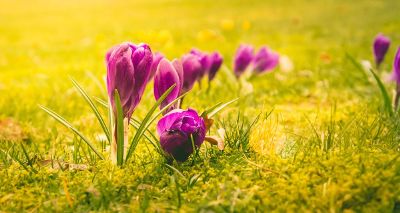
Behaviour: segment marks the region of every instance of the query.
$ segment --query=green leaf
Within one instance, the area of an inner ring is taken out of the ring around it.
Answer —
[[[177,98],[160,110],[161,111],[151,118],[152,115],[156,109],[161,103],[169,94],[173,89],[176,85],[174,84],[165,92],[153,106],[147,114],[141,123],[139,128],[134,137],[130,145],[127,156],[126,155],[126,160],[128,160],[135,149],[141,137],[155,119],[166,110],[187,94],[188,93],[186,93],[182,95]]]
[[[118,166],[122,166],[123,164],[124,158],[123,160],[124,152],[124,124],[123,119],[124,121],[123,111],[121,103],[119,94],[117,90],[115,90],[114,96],[116,111],[116,132],[117,152],[117,164]]]
[[[101,126],[105,135],[106,135],[109,142],[110,144],[111,140],[111,135],[109,130],[100,113],[95,105],[84,89],[72,78],[70,78],[72,82],[79,92],[89,105],[97,118],[97,119]]]
[[[126,157],[126,161],[129,159],[136,147],[144,131],[142,131],[148,128],[145,128],[146,124],[149,120],[151,116],[154,112],[169,94],[175,88],[176,84],[174,84],[160,97],[146,115],[142,122],[141,123],[137,131],[132,140]]]
[[[368,69],[368,70],[373,76],[378,85],[379,88],[381,92],[385,110],[391,116],[395,115],[394,114],[393,108],[391,103],[391,99],[384,85],[379,77],[374,71],[373,69]],[[347,58],[352,62],[354,66],[364,74],[366,81],[368,81],[368,77],[365,71],[362,67],[350,54],[346,53]]]
[[[51,116],[56,120],[72,131],[79,137],[90,147],[92,151],[94,151],[97,156],[101,159],[104,160],[104,158],[102,154],[96,150],[95,146],[79,131],[74,127],[66,120],[62,117],[53,111],[43,106],[39,105],[39,107]]]
[[[359,71],[361,71],[362,74],[363,72],[364,79],[363,79],[365,82],[369,82],[369,79],[367,74],[365,70],[361,65],[359,62],[357,62],[355,58],[350,55],[350,54],[346,52],[346,56]]]
[[[384,107],[387,112],[391,116],[395,115],[394,114],[393,108],[391,103],[391,99],[384,85],[378,75],[371,69],[368,70],[371,72],[377,83],[381,92],[383,101],[384,103]]]
[[[150,143],[160,155],[163,155],[163,152],[159,143],[159,141],[147,128],[147,130],[146,132],[150,134],[150,137],[146,134],[143,134],[143,135],[146,139],[146,140],[150,142]],[[135,119],[131,118],[130,123],[130,125],[134,127],[137,131],[140,126],[140,122]],[[153,138],[150,138],[151,136]]]
[[[230,104],[238,100],[240,98],[236,98],[232,100],[225,103],[223,103],[221,102],[208,109],[204,111],[201,115],[203,117],[207,115],[208,117],[209,118],[210,118],[220,111],[226,107]]]
[[[159,144],[159,141],[155,135],[148,129],[146,129],[146,133],[148,134],[144,134],[145,138],[152,144],[161,155],[163,155],[163,150],[162,152],[161,148]],[[137,131],[139,128],[141,123],[138,119],[131,117],[130,123]],[[106,108],[112,108],[109,106],[107,106],[107,102],[103,100],[100,98],[94,97],[95,100],[100,104]],[[111,118],[112,116],[112,112],[110,116]],[[150,136],[146,135],[149,134]]]

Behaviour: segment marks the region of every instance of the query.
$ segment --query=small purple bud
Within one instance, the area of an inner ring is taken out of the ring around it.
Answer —
[[[200,50],[194,48],[194,49],[191,50],[190,53],[198,57],[199,62],[201,63],[202,69],[201,68],[200,73],[197,80],[199,80],[200,81],[205,74],[208,73],[209,70],[211,65],[211,59],[209,55],[205,53],[200,51]]]
[[[173,157],[178,161],[182,162],[188,159],[189,155],[193,153],[192,138],[195,146],[200,147],[203,142],[205,138],[206,128],[203,118],[199,116],[195,110],[191,109],[185,110],[177,109],[172,111],[165,115],[160,120],[157,125],[157,132],[160,137],[160,141],[161,147],[165,153]]]
[[[378,34],[375,38],[373,45],[374,56],[375,58],[376,66],[379,67],[381,63],[382,63],[387,52],[389,48],[390,44],[390,39],[382,34]]]
[[[151,50],[147,44],[141,44],[137,45],[127,42],[112,47],[106,54],[107,74],[107,87],[108,95],[114,111],[116,112],[114,100],[114,93],[116,89],[120,96],[124,117],[130,118],[133,112],[140,101],[149,78],[150,72],[150,67],[152,63],[152,58],[153,58]]]
[[[222,64],[223,60],[223,59],[222,55],[217,52],[213,52],[215,53],[210,54],[211,64],[210,62],[210,67],[208,73],[208,75],[209,81],[213,80],[217,72],[220,68]]]
[[[266,72],[273,69],[278,65],[279,61],[279,54],[276,53],[272,51],[266,47],[262,47],[257,53],[254,58],[253,62],[254,66],[254,68],[253,68],[255,73],[261,73]]]
[[[240,45],[236,53],[234,60],[234,70],[236,77],[239,77],[246,69],[253,59],[253,47],[249,45]]]
[[[400,48],[399,46],[395,56],[393,66],[393,80],[397,81],[395,82],[400,85]]]
[[[162,58],[157,68],[154,78],[154,96],[157,101],[171,86],[175,85],[174,89],[170,93],[162,103],[161,102],[160,109],[163,108],[174,100],[179,96],[182,86],[182,66],[178,60],[174,60],[172,63],[167,60],[168,59]],[[177,104],[168,109],[167,112],[177,107]]]
[[[153,78],[157,69],[159,62],[160,64],[161,59],[165,58],[164,57],[163,53],[157,52],[153,54],[153,61],[150,69],[151,71],[150,75],[149,80]]]
[[[183,86],[182,93],[184,93],[191,90],[192,89],[194,84],[201,74],[202,70],[202,66],[197,56],[196,56],[192,54],[187,54],[182,57],[183,75]]]

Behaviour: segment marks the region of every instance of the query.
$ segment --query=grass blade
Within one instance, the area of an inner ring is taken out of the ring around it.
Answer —
[[[363,78],[365,82],[369,82],[369,78],[365,70],[361,65],[359,62],[357,62],[355,58],[350,55],[350,54],[346,52],[346,56],[355,67],[360,71],[362,72],[360,73],[363,73],[364,78]]]
[[[94,104],[93,102],[84,89],[72,78],[70,78],[72,82],[79,92],[89,105],[96,116],[103,130],[103,131],[107,137],[107,138],[110,144],[111,141],[111,135],[109,130],[105,122],[97,108]]]
[[[372,74],[378,85],[381,92],[383,101],[384,103],[384,107],[387,112],[391,116],[395,115],[394,114],[393,108],[392,106],[390,97],[384,85],[378,75],[371,69],[368,70],[372,73]]]
[[[149,142],[158,150],[161,151],[161,146],[160,148],[159,142],[156,136],[148,129],[146,129],[146,132],[151,136],[149,136],[145,134],[144,135]],[[132,117],[131,116],[130,125],[133,126],[137,131],[139,128],[141,123],[139,120]],[[107,108],[111,108],[106,104],[108,103],[100,98],[94,97],[94,98],[98,103]],[[162,152],[159,153],[162,154]],[[168,106],[170,106],[169,104]],[[111,115],[112,117],[112,114]]]
[[[135,149],[140,138],[143,133],[143,129],[148,129],[144,127],[146,126],[146,124],[149,120],[151,116],[158,107],[175,87],[177,85],[175,84],[174,84],[165,92],[164,93],[156,102],[146,115],[139,127],[133,139],[132,140],[126,157],[126,161],[128,160]]]
[[[220,111],[226,107],[230,104],[238,100],[240,98],[236,98],[234,99],[223,104],[224,103],[219,103],[215,105],[209,109],[205,110],[202,114],[202,116],[203,116],[207,115],[208,117],[209,118],[210,118]]]
[[[179,100],[184,97],[187,93],[185,93],[183,94],[174,100],[163,108],[151,118],[149,122],[148,121],[144,128],[144,129],[139,137],[140,138],[144,133],[144,131],[148,130],[149,126],[155,121],[153,120],[156,120],[159,115],[160,115]],[[134,145],[133,149],[135,149],[137,145],[137,143],[135,144]],[[132,144],[131,145],[132,147]]]
[[[143,135],[150,143],[160,155],[163,155],[163,152],[159,143],[159,141],[147,128],[146,132],[150,134],[150,136],[150,137],[146,134],[143,134]],[[137,131],[140,126],[140,122],[132,118],[131,117],[130,125],[134,127],[136,131]],[[152,137],[152,139],[150,138],[151,137]]]
[[[117,164],[118,166],[122,166],[123,164],[124,158],[123,160],[124,152],[124,124],[123,119],[124,119],[123,115],[123,111],[121,103],[119,94],[117,90],[115,90],[114,97],[115,101],[115,105],[117,114],[116,121],[116,133],[117,153]]]
[[[96,154],[100,159],[104,160],[104,158],[102,154],[96,150],[95,146],[79,131],[74,127],[67,121],[62,117],[50,109],[40,105],[38,106],[56,120],[72,131],[84,141]]]
[[[174,88],[176,85],[174,84],[165,92],[153,106],[147,114],[141,123],[138,130],[135,135],[130,145],[126,158],[126,160],[128,160],[135,149],[141,137],[151,124],[158,116],[183,97],[188,93],[186,93],[180,96],[160,110],[161,111],[151,118],[152,115],[156,109],[161,103],[169,94]]]

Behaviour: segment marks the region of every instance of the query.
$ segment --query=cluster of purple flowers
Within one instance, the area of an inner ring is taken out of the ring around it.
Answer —
[[[124,118],[130,119],[134,110],[140,101],[147,83],[153,78],[154,80],[154,96],[157,101],[170,87],[175,86],[161,104],[159,108],[163,108],[172,102],[181,95],[191,90],[196,81],[200,81],[207,74],[209,82],[213,80],[223,61],[223,57],[217,51],[209,54],[196,49],[194,49],[180,58],[169,61],[160,53],[153,54],[148,45],[144,44],[137,45],[127,42],[116,46],[110,49],[106,56],[107,72],[107,87],[109,98],[115,114],[116,108],[114,101],[114,94],[117,90],[121,100],[121,104]],[[157,123],[157,131],[160,137],[160,144],[165,153],[170,156],[179,161],[185,161],[193,151],[194,146],[199,147],[203,142],[205,138],[206,128],[204,119],[193,109],[181,110],[179,104],[175,104],[166,109],[164,117]]]
[[[237,78],[239,77],[250,67],[252,71],[256,74],[260,74],[268,72],[273,70],[279,63],[279,54],[273,51],[267,47],[261,47],[255,55],[254,52],[254,48],[250,45],[240,45],[236,53],[234,60],[234,72]]]
[[[158,100],[170,87],[175,86],[172,90],[160,105],[160,110],[168,106],[170,107],[164,111],[164,117],[157,123],[157,131],[160,137],[160,144],[165,153],[179,161],[185,161],[193,151],[194,146],[199,147],[203,142],[205,137],[206,127],[204,120],[196,111],[192,109],[184,110],[180,109],[180,102],[171,103],[183,94],[191,90],[196,82],[200,82],[207,75],[209,84],[214,79],[223,62],[223,58],[221,54],[217,52],[207,53],[194,48],[188,53],[177,59],[170,61],[161,53],[157,52],[153,54],[149,46],[145,44],[140,44],[136,45],[128,42],[125,42],[110,49],[106,56],[107,70],[107,87],[109,98],[115,114],[116,112],[114,98],[115,90],[119,93],[124,118],[130,119],[134,110],[139,103],[148,82],[153,78],[154,84],[153,90],[155,99]],[[250,66],[255,74],[265,73],[272,70],[278,65],[279,59],[279,55],[266,47],[261,47],[255,55],[254,48],[249,45],[241,45],[237,51],[234,60],[234,73],[238,78]]]
[[[223,58],[221,54],[217,52],[207,53],[194,48],[188,53],[177,59],[170,61],[161,53],[157,52],[153,54],[149,46],[145,44],[140,44],[136,45],[128,42],[125,42],[110,49],[106,56],[107,70],[107,88],[109,97],[114,113],[116,113],[116,107],[114,101],[114,94],[117,90],[121,100],[121,104],[124,118],[130,119],[134,110],[140,101],[147,83],[153,78],[154,84],[153,90],[155,99],[159,100],[166,91],[173,86],[172,90],[160,105],[160,110],[168,106],[170,107],[164,111],[164,117],[157,123],[157,131],[160,137],[160,144],[165,153],[170,156],[179,161],[185,161],[194,150],[195,146],[199,148],[205,139],[206,127],[204,119],[193,109],[181,110],[179,102],[170,104],[181,95],[191,90],[196,82],[200,82],[207,75],[209,83],[214,79],[223,62]],[[253,52],[253,47],[249,45],[241,45],[237,51],[234,60],[234,73],[238,77],[251,65],[254,73],[258,74],[270,71],[278,65],[279,59],[279,55],[266,47],[261,47],[255,55]]]

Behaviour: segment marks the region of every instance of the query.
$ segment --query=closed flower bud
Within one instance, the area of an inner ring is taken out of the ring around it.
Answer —
[[[157,52],[153,54],[153,60],[150,70],[150,75],[149,80],[153,78],[155,74],[159,63],[160,63],[161,59],[165,58],[164,57],[163,53]]]
[[[209,57],[210,59],[210,67],[208,71],[208,77],[209,81],[213,80],[217,72],[220,68],[223,62],[223,58],[221,54],[217,52],[213,52],[215,53],[211,53]]]
[[[160,138],[160,143],[161,147],[167,155],[171,156],[178,161],[182,162],[188,159],[188,158],[193,152],[193,145],[198,148],[199,148],[204,141],[205,137],[206,129],[205,124],[203,118],[199,116],[195,110],[191,109],[185,110],[177,109],[170,112],[160,119],[157,125],[157,131]],[[193,138],[193,144],[191,143]]]
[[[375,38],[373,45],[373,49],[375,60],[376,66],[379,67],[381,63],[382,63],[387,52],[389,48],[390,44],[390,39],[386,37],[382,34],[378,34]]]
[[[394,59],[393,68],[393,80],[395,80],[400,86],[400,46],[397,51]]]
[[[171,86],[175,85],[174,89],[173,89],[161,104],[159,108],[163,108],[177,98],[181,92],[183,79],[183,72],[181,62],[175,59],[173,62],[171,62],[164,58],[160,62],[158,65],[157,70],[154,77],[154,95],[156,100],[158,100]],[[169,108],[166,112],[176,108],[177,103]]]
[[[238,49],[234,58],[234,72],[237,78],[238,77],[247,69],[247,68],[253,59],[253,47],[249,45],[240,45],[240,46]]]
[[[253,62],[253,71],[256,73],[261,73],[269,71],[275,68],[279,63],[279,54],[276,53],[272,51],[266,47],[262,47],[257,53],[254,57]]]
[[[201,65],[202,69],[201,69],[197,80],[199,80],[200,81],[205,74],[208,73],[209,70],[211,65],[211,59],[209,55],[197,49],[192,49],[190,53],[196,56],[197,56],[198,59]]]
[[[202,70],[202,66],[200,62],[196,56],[192,54],[186,54],[181,58],[183,69],[183,85],[181,94],[191,90],[194,84],[201,74]]]
[[[135,45],[131,43],[125,42],[110,49],[106,55],[107,73],[107,87],[108,93],[114,112],[116,112],[114,98],[115,90],[118,91],[121,101],[124,117],[130,118],[133,112],[140,101],[149,78],[153,55],[148,45],[144,44]]]

